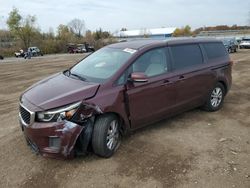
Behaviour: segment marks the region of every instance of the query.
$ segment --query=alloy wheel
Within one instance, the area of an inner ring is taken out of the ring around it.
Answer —
[[[107,146],[109,150],[113,150],[116,146],[118,142],[119,137],[118,122],[117,120],[115,120],[111,121],[111,122],[108,129],[107,136]]]
[[[221,103],[223,96],[223,92],[221,88],[220,87],[216,87],[212,92],[210,99],[211,105],[215,108],[217,108]]]

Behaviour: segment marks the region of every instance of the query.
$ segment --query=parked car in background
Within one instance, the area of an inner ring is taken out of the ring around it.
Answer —
[[[237,52],[238,46],[238,44],[236,40],[234,39],[224,39],[222,40],[225,47],[229,53]]]
[[[86,53],[87,51],[84,46],[80,46],[75,49],[75,53]]]
[[[25,53],[23,49],[18,50],[20,51],[14,53],[16,58],[20,57],[24,57],[25,55]]]
[[[88,43],[84,43],[84,45],[87,53],[88,52],[94,52],[95,51],[94,47],[89,45]]]
[[[91,146],[94,153],[102,157],[111,157],[120,145],[122,135],[128,131],[134,130],[155,122],[194,108],[201,107],[207,111],[217,111],[222,107],[224,98],[230,89],[232,80],[231,72],[232,62],[222,42],[214,39],[172,39],[168,41],[144,40],[118,43],[107,46],[91,54],[69,69],[51,76],[35,84],[26,90],[21,96],[19,114],[21,128],[28,143],[34,151],[48,157],[61,158],[69,158],[85,153]]]
[[[29,46],[28,51],[31,51],[33,57],[34,56],[43,56],[43,54],[39,48],[37,47],[30,47]]]
[[[245,49],[243,48],[247,49],[245,48],[250,48],[250,38],[243,38],[239,46],[240,48],[241,49]]]
[[[4,58],[1,54],[0,56],[0,60],[3,60]]]
[[[86,53],[93,52],[95,51],[94,47],[89,45],[88,43],[80,44],[69,43],[67,46],[67,49],[68,53]]]
[[[21,49],[17,52],[14,53],[16,58],[21,57],[27,58],[25,57],[29,56],[26,54],[29,52],[31,52],[31,56],[35,57],[36,56],[43,56],[43,54],[39,48],[37,47],[30,47],[29,46],[28,51],[25,52],[23,49]]]
[[[71,54],[71,53],[75,53],[76,48],[75,44],[70,43],[68,44],[67,45],[67,52]]]

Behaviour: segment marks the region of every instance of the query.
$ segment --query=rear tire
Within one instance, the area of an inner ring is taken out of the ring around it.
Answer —
[[[108,158],[111,157],[118,148],[120,144],[120,127],[118,118],[113,114],[106,114],[108,115],[103,115],[98,117],[95,123],[92,138],[92,145],[94,153],[102,157]]]
[[[212,112],[216,111],[220,109],[221,109],[222,105],[223,105],[224,99],[226,93],[225,88],[222,84],[218,82],[215,86],[211,91],[209,94],[208,98],[204,106],[203,107],[204,110]]]

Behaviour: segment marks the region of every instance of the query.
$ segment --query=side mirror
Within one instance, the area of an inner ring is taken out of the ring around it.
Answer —
[[[141,83],[148,82],[148,77],[144,74],[146,73],[140,72],[135,72],[131,74],[129,80],[132,82],[140,82]]]

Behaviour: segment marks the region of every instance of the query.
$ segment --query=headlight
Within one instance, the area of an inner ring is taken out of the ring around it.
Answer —
[[[43,112],[37,112],[36,116],[37,120],[37,121],[42,122],[56,122],[61,121],[65,119],[71,119],[77,110],[81,103],[82,102],[76,102],[78,103],[74,103],[61,108],[56,109]]]

